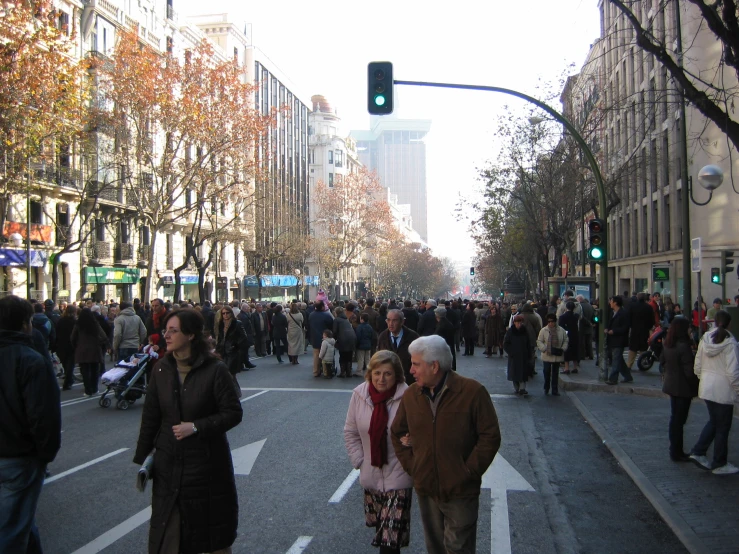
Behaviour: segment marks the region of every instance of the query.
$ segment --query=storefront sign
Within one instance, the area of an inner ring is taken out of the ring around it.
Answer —
[[[653,281],[670,281],[670,267],[652,267],[653,275]]]
[[[7,266],[26,267],[26,253],[25,249],[10,249],[0,248],[0,266]],[[42,267],[46,264],[47,258],[47,253],[43,251],[31,250],[31,267]]]
[[[263,275],[260,280],[262,287],[293,287],[297,285],[312,286],[318,286],[320,279],[318,275],[312,276],[308,275],[300,277],[300,281],[295,275]],[[259,287],[256,275],[248,275],[243,277],[243,283],[245,287]]]
[[[139,281],[140,271],[136,268],[122,268],[100,267],[84,267],[83,279],[85,283],[104,284],[135,284]]]
[[[164,287],[165,286],[170,286],[174,285],[174,277],[169,275],[164,275],[166,276],[162,276],[161,281]]]
[[[228,288],[228,278],[226,277],[217,277],[216,280],[216,289],[223,290],[229,289]]]
[[[189,285],[198,284],[199,280],[199,279],[198,275],[180,275],[180,283],[184,285]]]

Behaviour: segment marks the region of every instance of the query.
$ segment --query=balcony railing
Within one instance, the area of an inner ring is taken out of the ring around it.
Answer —
[[[171,21],[176,23],[178,19],[178,16],[176,11],[174,10],[172,5],[167,5],[166,16],[167,19]]]
[[[133,245],[124,243],[120,243],[116,245],[114,252],[114,258],[116,262],[132,261],[133,257]]]
[[[174,268],[174,258],[172,254],[166,256],[166,269],[169,270],[173,270]]]
[[[137,250],[138,266],[146,266],[148,263],[151,249],[150,245],[140,245]]]
[[[56,224],[55,236],[56,246],[62,246],[66,244],[68,234],[70,229],[70,225],[64,225]]]
[[[105,260],[111,257],[111,246],[109,242],[101,241],[95,241],[88,244],[87,249],[87,257],[92,260]]]
[[[36,181],[50,183],[78,190],[82,190],[82,176],[81,171],[67,167],[43,166],[41,167],[34,167],[33,172],[33,176]]]

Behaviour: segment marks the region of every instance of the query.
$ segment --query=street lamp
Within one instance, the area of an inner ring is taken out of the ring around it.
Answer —
[[[300,301],[299,291],[300,277],[301,273],[300,269],[295,268],[294,273],[296,276],[296,299]]]

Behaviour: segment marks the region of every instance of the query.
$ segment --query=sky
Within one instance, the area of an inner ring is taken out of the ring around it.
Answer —
[[[229,13],[235,22],[251,24],[253,42],[289,80],[286,84],[310,107],[310,96],[322,93],[341,117],[346,131],[369,128],[369,116],[366,110],[366,66],[369,61],[393,61],[395,79],[483,85],[513,89],[537,97],[540,83],[557,81],[564,73],[576,73],[600,32],[597,0],[458,1],[446,3],[411,0],[356,2],[341,0],[262,2],[226,0],[175,0],[174,8],[180,15]],[[428,241],[435,255],[450,258],[464,267],[474,261],[475,245],[455,208],[461,203],[465,209],[480,192],[479,170],[498,154],[494,133],[498,117],[512,111],[524,113],[528,108],[523,101],[497,93],[449,90],[404,86],[395,88],[397,117],[431,119],[431,132],[427,135]]]

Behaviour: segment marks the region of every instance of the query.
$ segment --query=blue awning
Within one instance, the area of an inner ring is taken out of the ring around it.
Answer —
[[[26,250],[16,249],[4,249],[0,248],[0,266],[26,267]],[[49,254],[45,251],[31,250],[31,267],[41,267],[45,266]]]

